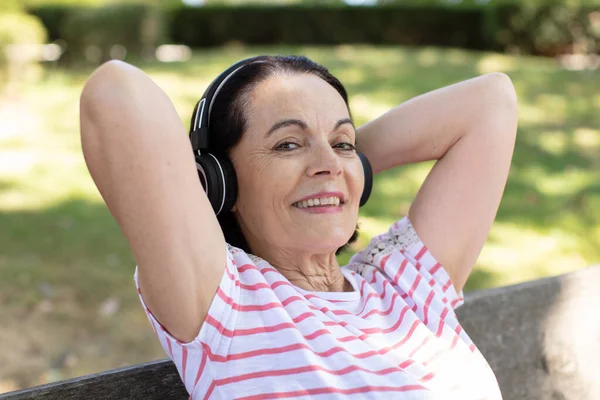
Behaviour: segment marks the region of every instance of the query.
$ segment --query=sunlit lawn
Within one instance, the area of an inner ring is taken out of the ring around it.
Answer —
[[[105,207],[85,167],[80,149],[78,98],[88,71],[70,72],[51,68],[40,83],[25,90],[18,104],[4,105],[0,122],[0,316],[3,323],[0,332],[0,391],[164,357],[138,303],[132,280],[134,263],[121,233]],[[510,75],[517,88],[520,104],[520,128],[513,165],[499,215],[466,290],[472,290],[504,285],[578,269],[600,261],[600,71],[563,71],[554,60],[468,53],[456,50],[356,47],[234,50],[199,52],[186,64],[151,64],[143,66],[173,100],[186,125],[194,105],[207,83],[230,63],[261,52],[303,53],[330,68],[345,84],[350,94],[353,114],[359,125],[419,93],[488,72],[503,71]],[[377,177],[371,202],[361,210],[361,237],[358,248],[404,214],[431,164],[406,166]],[[349,254],[341,255],[341,262],[347,261]]]

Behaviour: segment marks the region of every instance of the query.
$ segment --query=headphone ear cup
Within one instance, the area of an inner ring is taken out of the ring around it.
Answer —
[[[234,204],[237,197],[237,182],[234,168],[229,159],[216,156],[210,153],[205,153],[196,157],[196,165],[198,172],[199,178],[215,214],[218,215],[223,212],[230,211]]]
[[[361,161],[363,167],[364,179],[364,188],[361,197],[359,205],[361,207],[366,204],[370,196],[372,190],[373,180],[373,174],[371,165],[369,161],[366,156],[361,153],[357,153]]]
[[[224,176],[225,187],[223,208],[221,212],[229,212],[233,207],[237,199],[237,176],[234,168],[232,163],[229,158],[225,157],[218,157]]]

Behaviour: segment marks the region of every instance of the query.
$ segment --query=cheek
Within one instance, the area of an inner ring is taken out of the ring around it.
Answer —
[[[362,164],[359,159],[348,166],[347,171],[347,182],[349,189],[354,197],[360,199],[364,186],[364,173],[363,169]]]
[[[255,159],[244,167],[240,167],[238,175],[238,200],[239,206],[244,208],[251,207],[255,207],[255,212],[260,209],[259,213],[270,212],[277,203],[286,198],[293,186],[294,169],[290,167],[289,163],[281,162],[266,157]]]

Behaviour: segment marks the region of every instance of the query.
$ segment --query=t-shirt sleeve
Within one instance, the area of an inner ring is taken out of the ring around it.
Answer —
[[[203,373],[210,373],[208,366],[211,356],[223,348],[227,348],[235,324],[236,312],[229,304],[236,302],[239,296],[239,287],[235,283],[240,278],[232,255],[227,248],[226,266],[221,281],[209,308],[207,316],[197,336],[191,341],[187,343],[182,342],[173,337],[158,321],[146,305],[138,281],[138,268],[136,267],[134,278],[140,301],[152,327],[161,345],[169,358],[173,361],[188,392],[193,392]]]
[[[378,268],[405,296],[409,298],[421,309],[429,307],[434,303],[441,303],[442,307],[449,307],[455,309],[464,303],[463,291],[457,293],[446,270],[434,257],[418,235],[408,217],[404,217],[393,224],[387,232],[373,238],[365,249],[354,256],[356,261],[368,263]]]

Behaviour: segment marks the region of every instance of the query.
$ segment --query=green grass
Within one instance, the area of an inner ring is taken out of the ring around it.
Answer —
[[[132,280],[134,263],[124,238],[104,205],[86,169],[80,150],[78,100],[83,83],[91,70],[69,71],[48,69],[39,83],[27,86],[18,98],[0,108],[0,170],[0,317],[4,322],[0,331],[0,340],[10,351],[0,355],[0,377],[0,392],[5,388],[25,386],[163,357],[160,349],[138,303]],[[147,64],[142,66],[170,96],[187,125],[193,106],[211,79],[236,60],[262,52],[303,53],[330,68],[346,85],[358,125],[423,92],[491,71],[504,71],[512,77],[520,100],[519,134],[511,172],[498,216],[476,268],[467,285],[467,291],[509,284],[579,269],[600,260],[600,90],[600,74],[596,71],[566,72],[553,60],[447,50],[340,46],[335,48],[231,49],[196,53],[191,62],[180,64]],[[392,221],[404,215],[432,164],[406,166],[377,176],[371,201],[361,210],[361,236],[357,249],[371,237],[386,230]],[[98,311],[105,300],[118,301],[119,309],[113,316]],[[340,255],[342,264],[350,255]]]

